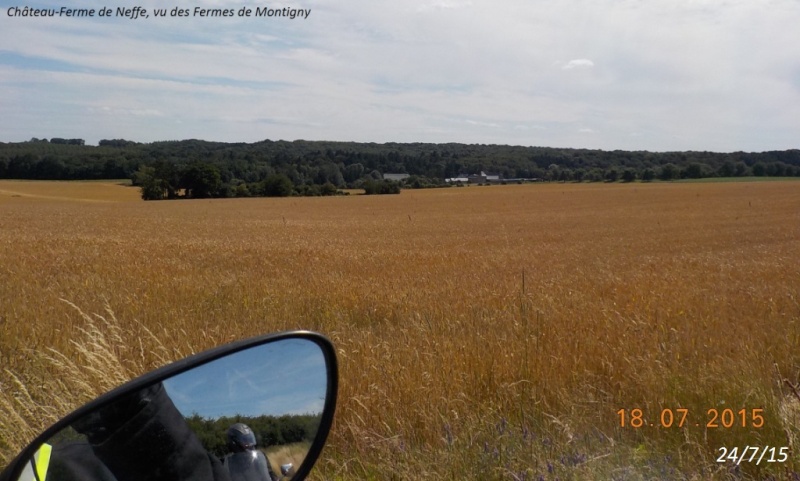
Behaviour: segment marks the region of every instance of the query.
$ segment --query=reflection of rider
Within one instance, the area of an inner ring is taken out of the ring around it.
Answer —
[[[274,481],[278,480],[263,452],[256,450],[256,440],[253,431],[246,425],[242,423],[236,423],[229,428],[227,433],[229,450],[233,451],[224,457],[223,464],[228,470],[232,481]]]
[[[128,395],[90,414],[72,425],[79,432],[86,435],[88,442],[72,442],[54,446],[46,481],[69,481],[76,480],[99,481],[132,481],[149,480],[192,481],[230,481],[229,476],[217,458],[205,450],[169,397],[161,383]]]

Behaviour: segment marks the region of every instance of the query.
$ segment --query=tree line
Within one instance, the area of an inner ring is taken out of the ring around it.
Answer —
[[[445,179],[483,172],[499,175],[506,179],[532,179],[548,181],[642,181],[713,177],[762,176],[800,176],[800,149],[754,153],[613,151],[497,145],[444,143],[369,143],[310,141],[264,141],[252,143],[228,143],[193,140],[140,143],[123,139],[104,139],[96,146],[89,146],[81,139],[34,139],[27,142],[0,144],[0,179],[130,179],[142,189],[143,197],[153,199],[287,195],[333,195],[346,188],[362,188],[371,193],[393,193],[400,190],[400,184],[383,181],[383,173],[403,173],[411,176],[401,182],[404,188],[446,186]]]
[[[230,426],[236,423],[243,423],[251,428],[255,436],[258,448],[266,448],[270,446],[299,443],[312,443],[316,436],[320,421],[320,415],[301,415],[265,416],[251,417],[241,416],[223,417],[211,419],[195,414],[185,419],[187,424],[197,436],[205,448],[211,453],[221,458],[231,451],[227,446],[227,431]]]

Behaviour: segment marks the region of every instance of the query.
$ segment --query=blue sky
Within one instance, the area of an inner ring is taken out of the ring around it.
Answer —
[[[292,7],[312,10],[307,19],[229,18],[20,18],[7,15],[10,6],[102,8],[105,1],[14,3],[2,0],[0,14],[0,141],[21,141],[36,137],[84,138],[91,145],[102,139],[122,138],[143,142],[194,138],[230,142],[254,142],[265,139],[382,142],[451,142],[662,151],[681,150],[758,151],[800,148],[800,1],[794,0],[354,0],[310,0],[278,5],[256,1],[198,0],[167,5],[188,8]],[[117,6],[165,7],[163,2],[113,2]]]
[[[186,417],[196,413],[206,418],[241,415],[248,416],[295,414],[317,414],[322,412],[327,388],[327,371],[322,351],[315,343],[302,339],[287,339],[243,351],[199,367],[164,381],[165,388],[176,406]]]

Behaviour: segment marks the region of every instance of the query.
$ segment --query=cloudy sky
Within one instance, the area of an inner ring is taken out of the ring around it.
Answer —
[[[48,0],[25,4],[0,0],[0,141],[21,141],[36,137],[84,138],[91,145],[102,139],[122,138],[143,142],[192,138],[231,142],[253,142],[265,139],[388,142],[451,142],[662,151],[681,150],[758,151],[800,148],[800,0],[300,0],[295,3],[274,4],[257,0],[180,0],[171,4],[149,0],[108,2],[113,6],[146,7],[151,18],[26,18],[8,15],[10,6],[102,8],[105,0],[83,0],[66,4]],[[286,7],[311,10],[307,18],[155,18],[152,9],[177,6],[184,8]]]

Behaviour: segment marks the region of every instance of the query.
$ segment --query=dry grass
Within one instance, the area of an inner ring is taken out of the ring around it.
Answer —
[[[276,447],[271,447],[265,451],[274,473],[280,475],[281,472],[280,467],[287,464],[292,464],[293,468],[289,473],[294,474],[296,470],[303,462],[310,448],[310,443],[294,443],[296,444],[283,445]]]
[[[63,301],[82,322],[75,339],[68,340],[73,352],[69,356],[54,348],[46,348],[43,352],[24,348],[18,354],[24,361],[0,374],[0,439],[0,460],[10,462],[15,452],[22,449],[32,438],[67,413],[147,370],[137,362],[145,357],[142,344],[133,348],[123,340],[124,329],[108,307],[105,316],[96,314],[90,316],[68,301]],[[158,340],[151,336],[151,354],[159,356],[159,364],[167,364],[170,360],[166,350]]]
[[[0,205],[12,203],[18,204],[22,201],[28,202],[37,200],[79,202],[141,202],[140,189],[131,187],[129,180],[120,180],[116,182],[100,181],[34,181],[0,180]]]
[[[334,430],[317,473],[320,479],[612,479],[720,479],[797,471],[798,455],[783,465],[727,467],[714,464],[716,446],[785,445],[798,437],[797,404],[783,380],[800,381],[800,191],[797,182],[727,184],[531,185],[404,192],[401,196],[144,202],[66,202],[30,186],[32,197],[0,199],[0,363],[19,378],[4,377],[0,402],[19,398],[32,381],[52,374],[52,364],[30,360],[52,358],[51,348],[71,360],[84,344],[88,318],[58,299],[67,299],[89,312],[114,312],[118,328],[109,347],[130,376],[174,358],[240,337],[289,328],[310,328],[333,338],[341,358],[341,398]],[[708,429],[692,425],[682,429],[620,428],[617,410],[639,408],[656,417],[663,408],[685,408],[703,425],[709,408],[765,409],[765,428]],[[64,391],[48,390],[32,410],[76,402]],[[90,385],[98,382],[85,359],[73,363]],[[4,427],[0,449],[11,450],[23,440],[9,439]]]

